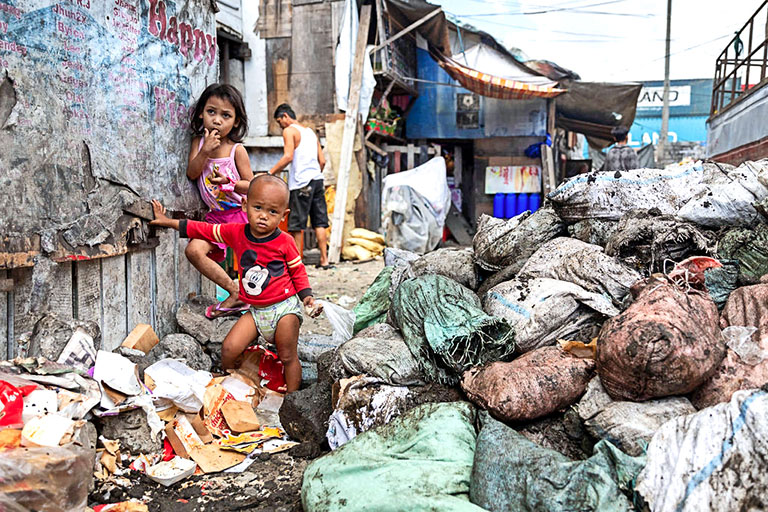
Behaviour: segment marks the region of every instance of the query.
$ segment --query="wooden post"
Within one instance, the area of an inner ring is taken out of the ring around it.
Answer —
[[[371,5],[366,5],[362,7],[350,86],[348,108],[345,114],[345,119],[340,158],[340,165],[337,176],[336,195],[332,224],[332,228],[329,253],[329,259],[331,263],[338,263],[340,259],[343,237],[343,230],[347,201],[350,172],[353,155],[362,80],[364,58],[368,58],[366,47],[371,15]]]

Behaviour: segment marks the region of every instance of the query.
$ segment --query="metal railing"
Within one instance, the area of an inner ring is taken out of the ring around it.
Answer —
[[[710,116],[720,113],[752,89],[762,85],[766,80],[766,73],[768,62],[768,0],[765,0],[750,19],[746,23],[733,37],[717,59],[713,88],[712,102]]]

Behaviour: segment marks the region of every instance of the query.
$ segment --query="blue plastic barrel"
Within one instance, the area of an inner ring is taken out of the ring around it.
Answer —
[[[530,194],[524,193],[520,193],[518,201],[518,214],[525,212],[529,209],[529,198]]]
[[[529,208],[531,212],[532,213],[538,210],[541,204],[541,195],[537,193],[534,193],[530,195],[529,204]]]
[[[497,218],[505,218],[504,204],[505,202],[504,194],[500,193],[496,193],[494,197],[493,210],[493,216]]]
[[[504,194],[504,217],[507,219],[514,217],[514,194],[508,194]]]

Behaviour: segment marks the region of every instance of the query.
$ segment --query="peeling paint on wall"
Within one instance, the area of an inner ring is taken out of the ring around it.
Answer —
[[[36,249],[46,252],[120,242],[122,210],[139,199],[159,198],[173,210],[197,210],[201,205],[197,191],[185,175],[189,143],[188,114],[198,94],[217,78],[217,52],[215,22],[210,0],[60,0],[0,0],[0,184],[4,188],[0,198],[0,253],[19,252]]]

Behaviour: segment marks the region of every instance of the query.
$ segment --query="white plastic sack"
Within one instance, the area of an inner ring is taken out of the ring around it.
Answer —
[[[505,318],[514,329],[516,347],[519,352],[527,352],[543,346],[554,344],[557,339],[569,337],[590,324],[597,324],[602,316],[614,316],[619,313],[610,300],[602,295],[588,292],[576,284],[552,279],[543,278],[526,281],[513,280],[505,282],[491,289],[483,299],[483,308],[488,315]]]
[[[621,172],[621,176],[617,178],[613,172],[598,172],[576,176],[567,180],[548,196],[561,218],[569,223],[587,219],[618,220],[626,213],[632,210],[658,208],[662,214],[674,214],[690,199],[696,195],[717,170],[711,164],[703,165],[698,162],[688,166],[662,170],[656,169],[638,169]]]
[[[190,368],[179,360],[167,358],[159,361],[147,368],[145,372],[154,382],[156,387],[153,391],[153,396],[156,408],[161,411],[172,404],[189,413],[196,413],[202,408],[206,385],[213,379],[211,373],[202,370],[196,371]]]
[[[382,220],[382,226],[385,232],[387,246],[408,250],[419,254],[423,254],[432,250],[437,246],[442,236],[443,228],[438,221],[438,216],[428,200],[409,186],[399,186],[391,189],[387,199]]]
[[[322,300],[316,301],[323,306],[323,310],[333,329],[332,343],[337,346],[345,342],[353,337],[353,332],[355,320],[355,314],[353,310],[348,310],[331,302]]]
[[[588,291],[605,295],[618,304],[622,301],[629,292],[630,286],[642,278],[639,273],[617,259],[605,254],[602,247],[582,242],[576,239],[561,237],[550,241],[543,245],[528,260],[518,274],[517,279],[549,278],[561,280],[576,284]]]
[[[411,170],[387,175],[383,180],[382,195],[382,209],[386,208],[388,198],[393,188],[403,186],[410,187],[427,199],[437,215],[438,223],[442,229],[451,203],[451,194],[447,182],[445,161],[443,157],[438,156]]]
[[[710,183],[704,186],[697,194],[678,210],[677,216],[685,220],[703,226],[715,228],[725,226],[750,226],[761,217],[752,204],[768,197],[768,189],[760,180],[760,175],[766,173],[762,165],[754,162],[745,162],[739,167],[717,177]]]
[[[768,394],[761,390],[746,390],[735,393],[729,403],[722,403],[691,415],[679,417],[664,424],[655,434],[648,448],[646,466],[638,477],[636,491],[643,497],[653,512],[681,512],[763,510],[768,488]]]

